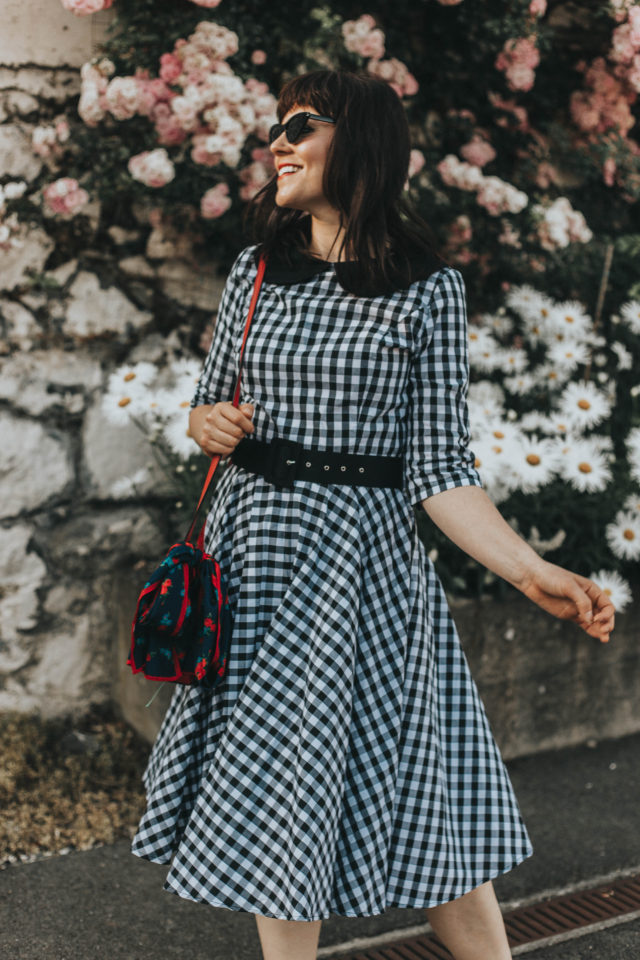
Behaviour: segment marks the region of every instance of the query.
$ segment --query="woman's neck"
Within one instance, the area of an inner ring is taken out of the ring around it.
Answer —
[[[320,259],[332,262],[346,259],[344,251],[338,256],[345,230],[334,220],[322,220],[312,216],[310,238],[307,250],[309,254]]]

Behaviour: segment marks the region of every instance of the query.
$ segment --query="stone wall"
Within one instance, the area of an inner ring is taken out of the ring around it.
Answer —
[[[28,228],[19,246],[0,250],[0,430],[3,452],[0,468],[0,710],[40,710],[45,716],[82,711],[91,703],[111,700],[117,611],[113,596],[113,579],[121,570],[131,579],[134,565],[155,561],[167,545],[166,490],[156,475],[132,497],[117,492],[116,481],[154,462],[149,442],[135,427],[115,427],[105,421],[99,405],[106,381],[116,364],[147,359],[157,362],[186,352],[180,308],[214,312],[222,285],[211,268],[200,279],[179,255],[184,252],[141,214],[139,230],[110,229],[101,233],[101,207],[92,204],[75,255],[67,259],[55,241],[54,222]],[[9,1],[0,40],[0,181],[23,180],[30,186],[43,181],[43,161],[31,151],[33,127],[64,111],[79,89],[79,67],[94,54],[109,16],[75,18],[56,1],[42,5]],[[174,308],[178,321],[167,331],[166,315]]]

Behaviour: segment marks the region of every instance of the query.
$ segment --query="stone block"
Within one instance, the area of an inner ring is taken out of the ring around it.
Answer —
[[[162,289],[166,296],[182,304],[214,312],[218,309],[226,278],[217,276],[215,272],[215,263],[197,270],[181,260],[168,260],[160,265],[157,270],[157,275]]]
[[[40,423],[23,418],[18,418],[4,411],[0,411],[0,432],[3,448],[0,463],[0,518],[16,517],[23,511],[33,510],[66,491],[75,478],[66,444],[49,433]]]
[[[147,467],[150,476],[139,484],[140,495],[155,493],[167,496],[170,492],[170,483],[157,464],[152,447],[145,434],[133,424],[116,425],[107,420],[101,408],[101,398],[97,397],[86,414],[83,429],[84,483],[92,497],[100,499],[111,499],[117,496],[113,486],[126,477],[130,477]]]
[[[0,539],[0,582],[2,586],[0,593],[0,672],[6,673],[19,668],[29,659],[29,653],[20,637],[19,631],[32,629],[37,623],[38,603],[37,592],[46,573],[45,565],[38,555],[27,548],[34,529],[26,524],[17,524],[3,530]]]
[[[25,271],[30,270],[37,274],[42,272],[45,263],[54,246],[54,242],[45,231],[37,227],[30,227],[22,238],[22,245],[18,247],[13,247],[2,253],[2,271],[0,271],[0,290],[11,291],[28,280]]]
[[[8,90],[15,89],[27,92],[35,97],[60,104],[79,93],[81,84],[79,69],[49,69],[37,66],[14,68],[0,66],[0,90]]]
[[[116,287],[101,288],[98,278],[95,274],[82,270],[76,277],[69,291],[69,303],[62,330],[68,335],[80,339],[89,339],[106,334],[127,334],[130,330],[137,331],[149,325],[153,319],[153,313],[140,310]]]
[[[0,300],[0,317],[2,317],[4,328],[4,335],[7,345],[18,347],[22,351],[29,351],[41,341],[44,335],[43,331],[36,321],[32,313],[21,304],[17,302],[8,300]]]
[[[29,353],[16,353],[0,362],[0,399],[6,400],[15,408],[29,414],[36,412],[42,414],[57,409],[72,413],[82,412],[86,403],[85,392],[99,387],[102,382],[102,372],[98,363],[79,352],[74,353],[54,348],[50,350],[35,350]]]
[[[43,166],[43,161],[33,153],[31,146],[31,129],[13,124],[3,124],[0,128],[0,168],[5,176],[22,179],[28,182],[35,179],[41,171]]]

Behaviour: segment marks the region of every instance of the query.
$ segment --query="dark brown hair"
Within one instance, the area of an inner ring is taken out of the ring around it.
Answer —
[[[344,288],[358,295],[378,295],[407,287],[412,281],[411,261],[425,254],[438,255],[432,233],[428,225],[413,209],[404,195],[410,156],[410,136],[407,118],[399,97],[386,81],[368,74],[339,70],[318,70],[290,78],[281,89],[277,110],[279,121],[295,106],[308,106],[337,120],[327,157],[323,180],[323,190],[328,201],[340,211],[340,220],[346,231],[338,253],[354,264],[335,263],[337,277]],[[277,176],[273,176],[246,207],[245,222],[251,220],[252,238],[268,256],[276,254],[290,264],[293,250],[304,252],[309,244],[311,217],[307,212],[276,206]]]

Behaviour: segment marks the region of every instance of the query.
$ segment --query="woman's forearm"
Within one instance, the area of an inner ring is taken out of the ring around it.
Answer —
[[[517,588],[533,568],[541,562],[540,556],[511,528],[483,489],[477,486],[463,486],[443,491],[422,501],[423,508],[436,525],[459,547],[470,556]]]

